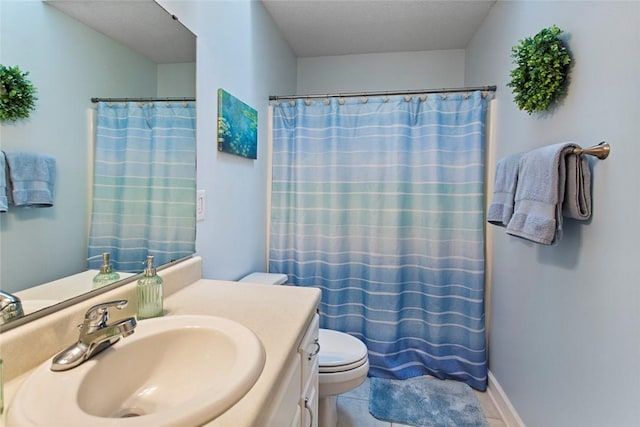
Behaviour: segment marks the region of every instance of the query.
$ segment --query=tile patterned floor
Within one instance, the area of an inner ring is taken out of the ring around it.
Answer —
[[[350,392],[340,395],[337,400],[338,410],[338,427],[414,427],[403,424],[392,423],[381,421],[373,417],[369,412],[369,378],[361,386]],[[486,393],[480,392],[475,393],[483,409],[489,427],[506,427],[491,399]]]

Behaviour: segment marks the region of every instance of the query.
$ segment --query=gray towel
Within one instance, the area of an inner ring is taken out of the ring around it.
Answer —
[[[8,208],[7,188],[6,173],[7,173],[6,168],[6,162],[4,152],[0,151],[0,212],[6,212]]]
[[[579,146],[575,143],[567,142],[544,147],[524,153],[520,161],[515,201],[514,213],[507,226],[506,233],[544,244],[551,244],[562,236],[562,226],[563,212],[568,217],[585,220],[591,216],[590,172],[587,160],[581,156],[573,153],[573,149]]]
[[[54,158],[48,155],[42,154],[18,152],[6,152],[5,154],[9,171],[9,179],[11,190],[12,203],[16,206],[21,207],[48,207],[53,206],[53,193],[56,175],[56,163]]]
[[[522,154],[518,153],[502,159],[497,162],[494,183],[493,197],[487,212],[487,221],[495,225],[506,227],[513,215],[516,189],[518,177],[519,164]]]
[[[579,155],[572,154],[565,156],[566,164],[566,181],[565,194],[563,204],[563,216],[569,218],[580,220],[588,220],[591,216],[591,179],[589,163],[586,155]]]

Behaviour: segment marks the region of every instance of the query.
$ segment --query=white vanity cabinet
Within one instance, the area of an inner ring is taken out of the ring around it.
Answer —
[[[269,419],[268,426],[273,427],[318,427],[318,389],[319,317],[315,314],[295,352],[291,356],[287,368],[281,375],[284,379],[283,386],[277,391],[278,395],[274,400],[278,402]]]
[[[304,427],[318,427],[318,385],[319,378],[318,373],[320,344],[319,343],[319,317],[316,313],[304,337],[298,350],[300,356],[302,369],[301,376],[301,388],[302,392],[300,400],[301,424],[295,424]]]

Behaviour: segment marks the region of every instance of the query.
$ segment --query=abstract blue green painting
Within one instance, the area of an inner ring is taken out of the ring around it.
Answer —
[[[218,89],[218,151],[226,152],[253,159],[257,159],[257,122],[258,118],[257,111],[222,89]]]

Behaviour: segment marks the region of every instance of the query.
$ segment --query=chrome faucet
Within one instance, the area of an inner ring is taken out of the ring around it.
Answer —
[[[118,300],[96,305],[92,307],[86,312],[83,323],[78,326],[80,330],[80,334],[78,342],[64,350],[53,358],[51,369],[53,371],[62,371],[74,368],[95,355],[114,344],[122,337],[127,337],[133,333],[137,324],[136,319],[131,317],[109,324],[109,313],[112,308],[120,310],[127,306],[127,300]]]
[[[0,325],[4,324],[16,319],[24,316],[24,313],[21,301],[18,297],[11,294],[7,292],[0,290]]]

